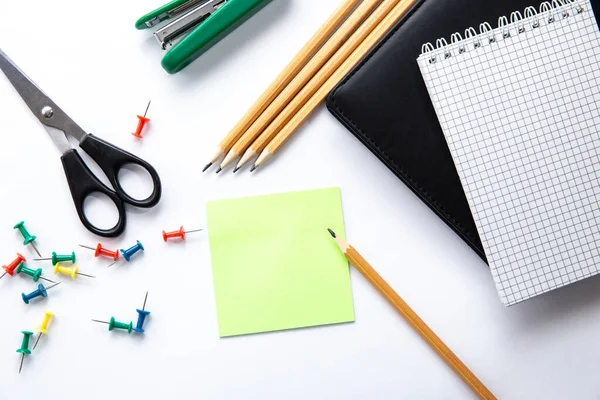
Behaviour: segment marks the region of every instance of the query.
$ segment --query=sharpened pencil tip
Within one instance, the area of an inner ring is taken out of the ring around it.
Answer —
[[[236,167],[233,171],[233,173],[235,173],[242,167]]]
[[[328,228],[328,232],[330,233],[333,238],[336,238],[336,236],[335,232]]]
[[[211,162],[209,163],[203,168],[202,172],[204,172],[209,168],[211,167],[213,163]]]
[[[223,170],[221,169],[223,168],[219,167],[216,172],[218,174]]]
[[[255,165],[253,165],[250,170],[250,172],[254,172],[256,170],[257,166]]]

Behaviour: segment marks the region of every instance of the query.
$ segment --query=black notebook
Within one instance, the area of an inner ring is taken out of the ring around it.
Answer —
[[[451,155],[416,61],[424,43],[433,42],[442,37],[448,37],[455,32],[464,32],[466,27],[476,26],[485,21],[493,25],[497,24],[498,17],[540,3],[536,0],[515,0],[493,1],[469,0],[420,0],[413,8],[365,58],[330,94],[327,101],[328,108],[343,124],[476,252],[482,259],[486,260],[483,248]],[[599,0],[592,0],[593,9],[598,9]]]

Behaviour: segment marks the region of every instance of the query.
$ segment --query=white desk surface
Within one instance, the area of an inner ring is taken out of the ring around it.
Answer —
[[[76,216],[56,148],[6,79],[0,77],[0,129],[2,135],[0,181],[0,253],[2,265],[13,258],[16,250],[33,259],[33,251],[23,248],[12,225],[24,218],[43,253],[77,250],[81,271],[98,275],[96,280],[64,281],[45,302],[25,306],[19,293],[31,290],[31,281],[7,277],[0,281],[1,326],[0,333],[0,399],[60,398],[64,399],[157,398],[240,399],[328,399],[471,398],[473,394],[355,270],[351,273],[356,315],[356,323],[224,339],[218,338],[208,243],[205,233],[196,234],[183,244],[163,243],[160,233],[163,228],[205,227],[204,203],[210,199],[340,185],[348,238],[380,273],[499,398],[596,399],[600,397],[600,280],[596,277],[507,309],[501,305],[487,267],[466,245],[321,106],[270,165],[258,173],[200,173],[206,159],[222,137],[337,6],[341,0],[275,0],[183,72],[170,77],[160,67],[161,52],[150,31],[135,31],[136,18],[163,3],[159,0],[107,0],[99,4],[68,0],[34,1],[4,1],[0,31],[2,49],[83,128],[146,159],[158,169],[163,181],[163,199],[158,207],[149,211],[129,210],[129,226],[123,238],[101,241],[108,247],[125,247],[139,238],[147,250],[135,263],[106,269],[106,262],[75,246],[80,243],[95,245],[99,240],[83,228]],[[131,314],[141,304],[146,289],[150,292],[147,308],[153,311],[143,338],[113,333],[89,319]],[[45,308],[57,313],[48,337],[43,337],[35,353],[26,359],[22,375],[17,375],[21,331],[36,328]],[[152,125],[143,141],[136,141],[130,134],[150,98]]]

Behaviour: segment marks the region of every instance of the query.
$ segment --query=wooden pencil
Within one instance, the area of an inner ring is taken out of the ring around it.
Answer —
[[[214,163],[229,151],[233,145],[239,138],[275,98],[288,84],[298,73],[303,67],[313,56],[361,0],[345,0],[318,30],[276,78],[273,82],[223,140],[219,144],[215,153],[203,170],[204,172]]]
[[[309,82],[298,89],[293,95],[286,99],[282,99],[282,107],[278,109],[267,109],[261,118],[265,121],[272,121],[270,125],[262,125],[257,127],[254,142],[246,146],[244,154],[236,167],[236,171],[260,153],[277,134],[315,93],[319,88],[351,55],[401,0],[384,0],[342,46],[312,78]]]
[[[220,165],[220,170],[224,168],[243,154],[270,123],[319,71],[351,36],[380,3],[380,0],[364,0],[348,17],[323,46],[302,69],[241,136],[229,151]],[[383,3],[396,0],[386,0]]]
[[[330,229],[328,229],[329,233],[333,236],[340,249],[351,264],[365,277],[408,323],[452,369],[469,387],[480,399],[497,399],[492,393],[444,343],[433,331],[410,307],[358,252],[344,240],[340,238]]]
[[[252,171],[259,167],[272,157],[283,145],[295,131],[306,119],[319,104],[325,99],[328,94],[358,63],[411,8],[415,4],[415,0],[403,0],[394,7],[393,9],[384,19],[356,49],[332,75],[323,74],[323,77],[327,80],[319,81],[314,80],[308,83],[319,87],[314,94],[273,138],[260,154],[253,166],[251,170]]]

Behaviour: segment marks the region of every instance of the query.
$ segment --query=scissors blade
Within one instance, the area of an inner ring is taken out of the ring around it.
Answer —
[[[0,70],[2,70],[31,111],[44,126],[55,143],[63,153],[66,151],[65,140],[68,145],[68,142],[66,135],[71,135],[80,141],[86,136],[86,132],[82,129],[59,107],[29,78],[20,70],[4,52],[0,48]],[[56,130],[63,131],[60,135]],[[67,150],[71,149],[70,144]]]

